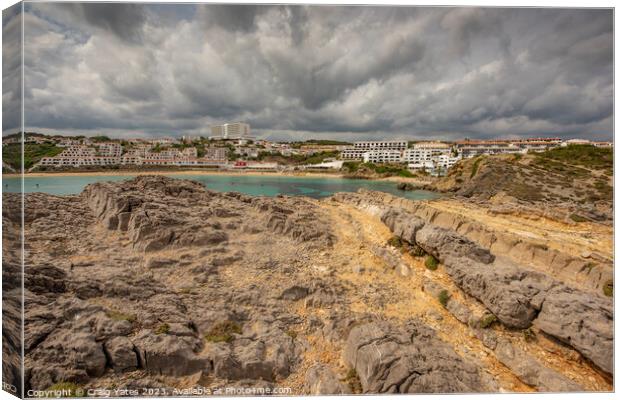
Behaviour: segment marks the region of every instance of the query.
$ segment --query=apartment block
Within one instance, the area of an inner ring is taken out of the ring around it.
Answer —
[[[240,122],[233,122],[220,125],[212,126],[211,131],[212,134],[211,139],[237,139],[250,137],[250,125],[246,123]]]
[[[408,141],[364,141],[362,142],[355,142],[353,146],[342,149],[340,156],[341,159],[346,160],[364,160],[364,154],[369,151],[397,151],[401,152],[407,149]],[[380,157],[376,154],[370,157],[375,158]],[[393,158],[393,156],[386,156],[389,158]]]
[[[228,149],[224,147],[210,147],[205,149],[204,159],[211,160],[225,160],[227,159],[227,155]]]
[[[506,141],[480,141],[467,140],[456,142],[456,148],[458,153],[464,158],[470,158],[481,155],[506,154],[524,153],[526,151],[514,143]]]
[[[372,150],[366,151],[363,155],[363,161],[366,163],[400,163],[402,158],[402,151],[398,150]]]

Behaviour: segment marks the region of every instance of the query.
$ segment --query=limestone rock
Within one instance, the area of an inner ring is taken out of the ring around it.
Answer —
[[[349,334],[343,356],[348,365],[354,368],[359,376],[364,393],[441,393],[464,392],[483,392],[489,389],[483,383],[479,369],[474,365],[460,358],[448,345],[437,338],[434,331],[418,321],[411,321],[402,326],[394,326],[387,322],[374,322],[355,327]]]
[[[542,273],[524,270],[515,266],[507,264],[502,265],[496,263],[492,265],[482,264],[463,257],[457,259],[447,258],[444,264],[447,272],[458,286],[470,295],[481,301],[505,325],[516,328],[526,328],[530,326],[532,321],[536,316],[546,293],[556,282]]]
[[[152,332],[148,330],[144,330],[138,334],[134,341],[135,346],[137,350],[139,359],[139,364],[148,371],[155,374],[175,376],[183,376],[190,375],[203,370],[208,370],[210,364],[208,360],[197,355],[194,351],[198,350],[199,342],[197,339],[185,336],[181,337],[164,333],[158,334]]]
[[[450,230],[427,224],[416,232],[415,238],[415,242],[427,252],[434,256],[444,264],[447,258],[466,258],[479,263],[485,264],[489,264],[493,262],[495,258],[489,251],[470,240]]]
[[[545,366],[521,349],[512,345],[509,341],[502,339],[498,341],[495,351],[496,358],[510,369],[522,380],[529,385],[536,387],[539,391],[550,392],[568,392],[583,391],[582,387],[559,373]]]
[[[110,364],[114,371],[119,372],[124,372],[133,370],[138,367],[138,362],[137,355],[135,351],[133,343],[126,337],[119,336],[113,338],[105,343],[105,351],[109,358]]]
[[[605,372],[613,374],[613,304],[611,299],[595,296],[564,286],[559,286],[552,289],[546,296],[540,313],[534,323],[542,331],[557,338],[573,347]]]
[[[333,370],[329,366],[319,363],[309,368],[305,377],[305,393],[312,395],[331,395],[350,394],[351,392],[348,386],[341,381]]]

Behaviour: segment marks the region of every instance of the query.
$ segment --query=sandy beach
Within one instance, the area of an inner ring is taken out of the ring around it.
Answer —
[[[297,172],[250,171],[236,171],[228,170],[224,171],[197,169],[166,171],[162,170],[146,171],[132,171],[128,170],[122,171],[111,171],[57,172],[46,172],[26,173],[25,176],[34,178],[43,177],[98,176],[128,176],[151,175],[164,175],[168,176],[185,175],[209,175],[232,176],[275,176],[288,177],[311,178],[346,178],[346,176],[340,173],[310,172],[301,171]],[[378,180],[394,182],[403,182],[417,184],[426,184],[431,182],[428,180],[422,180],[418,178],[410,178],[395,176],[385,177],[369,178],[372,180]],[[3,174],[3,177],[12,178],[21,176],[19,174],[12,173],[8,174]]]
[[[222,171],[191,169],[186,170],[164,171],[109,171],[59,172],[48,172],[26,173],[25,177],[41,177],[54,176],[58,177],[81,176],[128,176],[151,175],[211,175],[234,176],[276,176],[299,177],[341,178],[345,177],[341,174],[337,174],[309,172],[300,172],[296,173],[286,172],[254,171]],[[2,175],[5,177],[19,177],[21,174],[11,173]]]

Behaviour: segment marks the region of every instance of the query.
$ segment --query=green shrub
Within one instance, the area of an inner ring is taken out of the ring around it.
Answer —
[[[586,270],[586,268],[589,274],[592,270],[597,264],[590,262],[586,264],[585,264],[583,268],[583,270]]]
[[[296,339],[298,335],[297,332],[291,329],[290,329],[285,332],[285,333],[293,339]]]
[[[497,321],[497,317],[494,315],[489,313],[485,315],[480,319],[479,323],[480,327],[484,329],[488,328],[494,323]]]
[[[362,387],[360,379],[358,374],[355,368],[350,368],[352,369],[349,369],[346,376],[344,380],[348,384],[350,389],[353,394],[358,394],[362,393]]]
[[[205,336],[205,340],[212,342],[231,342],[234,338],[233,334],[242,334],[242,327],[234,321],[224,321],[215,325]]]
[[[401,240],[398,236],[394,236],[389,239],[388,238],[387,244],[393,247],[397,248],[401,248],[403,245],[402,241]]]
[[[613,295],[613,282],[612,280],[608,280],[604,285],[603,288],[603,292],[605,296],[612,297]]]
[[[577,214],[573,214],[575,213],[569,215],[570,219],[578,223],[585,222],[589,221],[587,219]]]
[[[84,397],[84,391],[82,387],[72,382],[62,382],[58,382],[47,388],[46,391],[52,392],[55,391],[63,391],[63,395],[59,397]],[[44,397],[58,397],[51,393],[50,393]]]
[[[440,303],[443,307],[446,307],[449,299],[451,297],[448,291],[446,290],[442,290],[438,295],[438,299]]]
[[[430,255],[429,254],[426,258],[425,263],[426,268],[432,271],[436,270],[438,267],[438,261],[434,256]]]
[[[159,335],[162,334],[168,334],[170,330],[170,328],[169,324],[165,323],[163,323],[158,326],[155,331],[155,334]]]
[[[533,332],[532,328],[528,328],[524,330],[523,331],[524,340],[527,342],[532,342],[536,340],[536,336],[534,330]]]
[[[475,161],[473,162],[472,169],[470,176],[470,178],[473,178],[476,174],[478,170],[480,162],[482,161],[482,157],[477,157]]]

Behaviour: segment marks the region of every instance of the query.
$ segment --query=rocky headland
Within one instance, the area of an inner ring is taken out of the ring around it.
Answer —
[[[43,390],[68,384],[87,389],[134,389],[148,395],[181,395],[197,388],[290,388],[292,394],[524,392],[535,391],[613,391],[612,227],[604,222],[559,220],[550,215],[531,215],[454,199],[415,202],[378,192],[341,193],[322,200],[281,196],[268,198],[210,191],[197,182],[156,176],[143,176],[124,182],[91,184],[77,196],[58,196],[36,193],[25,196],[25,390]],[[4,252],[3,281],[19,280],[19,262]],[[4,207],[3,226],[18,227],[20,207]],[[5,228],[5,245],[15,239]]]

